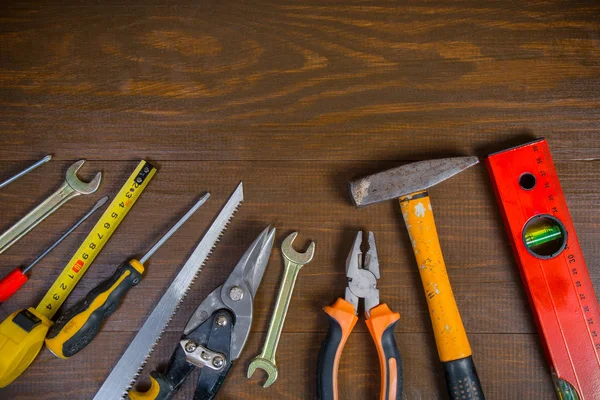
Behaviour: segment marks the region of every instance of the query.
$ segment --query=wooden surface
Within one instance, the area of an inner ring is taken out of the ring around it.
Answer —
[[[202,299],[223,281],[253,238],[269,223],[278,228],[277,245],[291,231],[300,230],[299,245],[316,240],[316,258],[301,271],[277,355],[280,377],[272,387],[263,390],[260,379],[246,380],[245,369],[263,343],[283,266],[279,249],[275,248],[255,302],[256,312],[249,341],[218,396],[222,399],[314,399],[316,354],[328,327],[321,308],[343,295],[345,259],[356,229],[375,231],[381,265],[380,298],[403,315],[395,333],[404,361],[405,399],[446,399],[423,290],[395,201],[356,211],[349,202],[347,180],[413,160],[455,155],[483,155],[540,136],[547,137],[594,284],[599,289],[600,161],[600,3],[571,1],[442,1],[370,2],[345,0],[297,2],[157,1],[16,1],[0,5],[0,181],[50,152],[56,159],[0,191],[0,229],[6,228],[58,187],[69,164],[80,158],[88,159],[81,176],[89,179],[99,169],[106,175],[98,194],[73,200],[0,257],[0,276],[19,265],[26,265],[102,195],[114,195],[141,157],[160,165],[160,171],[65,304],[71,305],[130,256],[142,254],[205,190],[213,197],[148,263],[147,276],[129,295],[91,346],[67,361],[56,359],[45,349],[19,379],[0,392],[1,399],[91,399],[235,185],[243,179],[247,198],[155,350],[137,384],[146,388],[150,370],[166,363],[189,316]],[[553,399],[553,389],[530,312],[486,172],[480,165],[430,190],[449,273],[488,399]],[[377,357],[365,325],[359,322],[345,349],[340,368],[341,399],[378,399],[379,380]],[[36,305],[92,225],[89,220],[33,270],[31,279],[17,295],[0,306],[0,319],[17,309]],[[191,399],[195,383],[190,377],[176,398]]]

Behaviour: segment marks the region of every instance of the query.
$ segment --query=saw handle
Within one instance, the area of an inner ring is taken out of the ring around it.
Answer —
[[[371,309],[369,316],[365,321],[377,349],[380,365],[381,381],[380,400],[398,400],[402,398],[403,380],[402,360],[400,354],[394,335],[394,330],[400,318],[400,314],[396,312],[392,312],[385,303],[377,306]]]
[[[340,359],[345,344],[358,319],[356,315],[354,307],[344,299],[338,298],[336,302],[331,306],[324,307],[324,311],[327,315],[329,320],[329,327],[328,332],[321,346],[318,359],[317,370],[317,400],[338,400],[337,378]]]
[[[229,310],[221,309],[216,311],[207,319],[186,335],[182,336],[181,341],[190,341],[222,354],[226,360],[222,370],[215,370],[208,367],[199,368],[198,381],[193,400],[210,400],[215,397],[233,364],[230,351],[234,321],[234,316]],[[128,391],[129,400],[171,400],[185,380],[196,367],[187,360],[186,352],[180,342],[171,357],[164,373],[151,372],[151,386],[145,393],[134,390]],[[215,323],[219,318],[226,318],[219,324]]]
[[[166,375],[153,371],[152,371],[150,376],[151,384],[150,388],[147,391],[143,392],[132,390],[128,392],[128,398],[131,400],[171,400],[176,392],[176,389],[173,384]],[[191,366],[190,371],[194,368]]]
[[[171,357],[163,374],[152,370],[150,378],[152,384],[148,390],[143,392],[135,390],[129,390],[128,395],[130,400],[170,400],[177,392],[179,388],[195,367],[186,360],[186,356],[184,351],[179,344]]]
[[[94,288],[80,301],[68,310],[59,318],[51,329],[45,342],[49,350],[56,356],[60,358],[69,358],[81,350],[91,342],[98,333],[104,321],[113,314],[127,292],[140,282],[145,268],[139,261],[132,259],[127,263],[121,264],[113,275]]]

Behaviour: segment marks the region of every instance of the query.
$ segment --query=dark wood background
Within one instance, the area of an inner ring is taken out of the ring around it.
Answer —
[[[348,179],[415,160],[457,155],[484,155],[541,135],[548,139],[594,284],[599,289],[600,163],[600,4],[595,1],[437,1],[371,2],[346,0],[297,2],[153,0],[93,1],[66,0],[61,2],[17,0],[0,5],[0,181],[50,152],[55,160],[0,191],[0,229],[5,229],[61,184],[66,168],[76,159],[88,159],[81,176],[89,180],[98,169],[106,174],[99,192],[70,202],[0,257],[0,276],[34,259],[103,194],[114,195],[141,157],[157,163],[159,172],[65,304],[71,305],[115,269],[119,262],[144,252],[205,190],[213,197],[148,263],[147,275],[88,348],[67,361],[56,359],[45,349],[19,379],[0,392],[2,399],[91,399],[236,184],[244,180],[246,200],[162,338],[137,384],[146,387],[150,370],[166,363],[189,316],[202,299],[224,280],[252,239],[269,223],[278,228],[277,245],[255,301],[256,313],[249,341],[218,396],[222,399],[314,399],[316,356],[328,325],[321,308],[345,293],[345,259],[357,229],[375,231],[382,271],[381,299],[402,314],[395,336],[404,357],[405,399],[446,399],[423,290],[397,204],[392,202],[356,211],[349,202]],[[555,395],[530,312],[486,172],[480,165],[430,190],[449,273],[488,399],[552,399]],[[283,267],[278,244],[291,231],[298,230],[300,247],[312,238],[317,243],[315,259],[301,271],[277,354],[280,377],[272,387],[263,389],[259,378],[245,379],[246,367],[262,346]],[[359,322],[345,349],[340,368],[341,399],[378,399],[378,360],[365,324]],[[88,221],[34,269],[31,279],[19,293],[0,306],[0,319],[17,309],[36,305],[95,222]],[[176,398],[190,400],[196,383],[190,377]]]

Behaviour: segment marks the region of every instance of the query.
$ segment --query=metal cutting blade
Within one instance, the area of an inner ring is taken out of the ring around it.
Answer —
[[[133,340],[96,395],[93,400],[107,400],[122,399],[135,380],[175,312],[179,304],[184,297],[205,262],[226,228],[228,223],[243,200],[243,184],[240,183],[227,202],[196,248],[182,268]]]

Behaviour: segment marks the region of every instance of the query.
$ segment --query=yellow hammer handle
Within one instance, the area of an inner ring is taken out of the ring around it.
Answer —
[[[472,352],[457,306],[450,283],[442,253],[429,197],[426,191],[422,191],[400,198],[400,204],[404,220],[409,233],[412,246],[416,259],[427,301],[440,360],[444,362],[460,359],[470,356]]]

